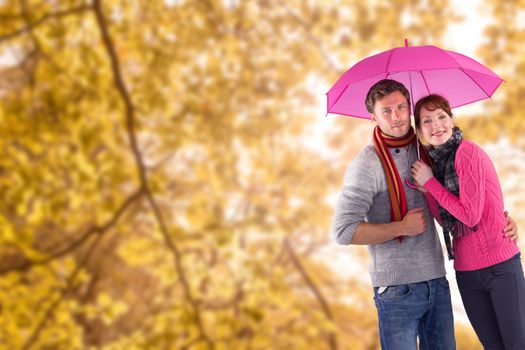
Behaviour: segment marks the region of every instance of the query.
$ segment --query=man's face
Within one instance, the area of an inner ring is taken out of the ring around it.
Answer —
[[[392,137],[400,138],[405,136],[408,132],[411,125],[410,122],[410,117],[408,101],[401,92],[397,91],[385,96],[374,104],[374,112],[370,114],[372,120],[375,121],[383,133]]]

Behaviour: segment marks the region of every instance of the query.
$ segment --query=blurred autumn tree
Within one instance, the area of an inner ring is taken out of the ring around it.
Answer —
[[[513,144],[525,150],[525,127],[523,121],[523,106],[525,102],[525,82],[521,78],[525,72],[525,49],[521,44],[525,37],[525,29],[522,24],[525,13],[525,1],[513,0],[504,2],[496,1],[488,1],[483,8],[487,17],[492,20],[484,31],[485,35],[478,53],[488,65],[501,75],[505,81],[498,91],[498,98],[491,102],[487,111],[469,120],[467,127],[486,141],[493,141],[501,137],[508,137]]]
[[[0,349],[378,349],[376,317],[369,287],[357,278],[344,278],[317,252],[331,240],[328,233],[332,210],[325,198],[337,189],[352,146],[345,138],[356,123],[347,119],[330,135],[335,156],[346,155],[333,162],[319,156],[304,134],[320,116],[315,113],[319,98],[310,84],[330,84],[355,59],[400,44],[405,36],[413,39],[412,44],[438,42],[452,13],[446,1],[429,0],[423,3],[407,0],[364,2],[356,0],[326,2],[263,0],[244,1],[4,0],[0,2],[0,55],[6,62],[0,72],[0,194]]]
[[[515,0],[503,2],[491,0],[483,3],[483,15],[490,20],[484,32],[478,54],[489,67],[502,76],[504,82],[493,97],[492,101],[483,104],[481,111],[469,118],[459,118],[458,121],[465,131],[467,136],[483,144],[491,143],[489,151],[493,152],[492,159],[497,167],[505,198],[505,202],[512,216],[517,222],[519,227],[525,226],[525,214],[522,209],[525,205],[525,200],[522,195],[525,190],[524,164],[525,156],[525,126],[523,112],[525,101],[525,81],[521,78],[525,72],[525,50],[522,43],[525,38],[525,29],[523,25],[523,20],[525,13],[525,1]],[[525,249],[524,241],[520,240],[519,244],[522,250]]]

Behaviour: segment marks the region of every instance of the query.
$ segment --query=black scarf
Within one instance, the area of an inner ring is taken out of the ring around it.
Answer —
[[[458,148],[463,138],[463,132],[458,128],[454,126],[452,135],[449,140],[437,148],[431,147],[429,153],[433,160],[433,173],[437,180],[448,190],[457,197],[459,197],[460,187],[455,165],[455,156]],[[440,215],[442,222],[443,232],[447,249],[449,260],[454,258],[451,247],[449,235],[455,238],[464,236],[472,231],[476,231],[478,227],[477,225],[471,228],[468,227],[452,215],[440,205],[439,207]]]

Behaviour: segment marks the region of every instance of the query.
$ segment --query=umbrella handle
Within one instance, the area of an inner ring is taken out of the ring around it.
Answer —
[[[405,182],[408,187],[412,189],[417,189],[419,186],[412,184],[410,179],[409,178],[405,178]]]

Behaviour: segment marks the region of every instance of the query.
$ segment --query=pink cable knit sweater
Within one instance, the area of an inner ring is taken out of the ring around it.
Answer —
[[[451,193],[434,177],[427,181],[424,186],[443,208],[469,227],[479,224],[478,230],[470,233],[463,237],[453,239],[454,268],[459,271],[467,271],[476,270],[502,262],[516,255],[519,251],[515,243],[504,237],[503,229],[506,225],[503,198],[497,174],[489,157],[479,146],[467,140],[463,140],[457,150],[455,159],[456,171],[459,179],[460,189],[460,194],[459,198]]]

